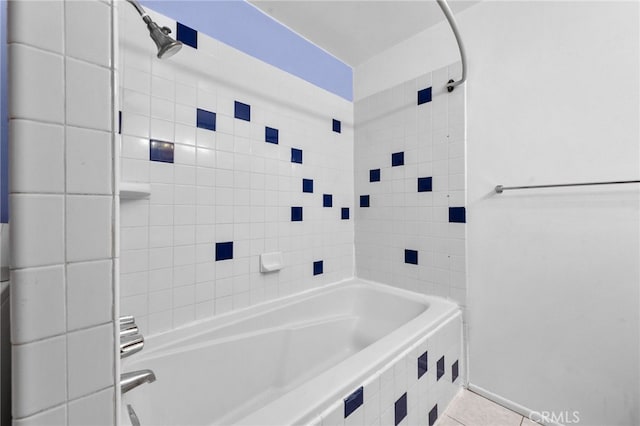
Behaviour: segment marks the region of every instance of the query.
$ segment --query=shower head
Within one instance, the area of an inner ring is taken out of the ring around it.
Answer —
[[[158,49],[157,58],[162,59],[169,58],[178,52],[182,47],[182,43],[173,39],[173,38],[168,35],[172,32],[168,27],[160,27],[146,15],[143,18],[147,26],[150,36],[155,43]]]
[[[178,52],[182,48],[182,43],[169,36],[171,30],[167,27],[161,27],[150,18],[137,0],[126,0],[134,6],[146,24],[150,34],[150,36],[155,43],[158,49],[157,58],[162,59],[169,58]]]

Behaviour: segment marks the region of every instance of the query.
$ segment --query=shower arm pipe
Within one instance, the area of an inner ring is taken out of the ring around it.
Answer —
[[[448,81],[447,88],[448,92],[452,92],[456,86],[463,84],[467,78],[467,65],[466,54],[462,39],[458,29],[456,21],[450,8],[446,0],[436,0],[448,21],[456,39],[459,49],[461,58],[462,72],[461,79],[457,81],[451,80]]]
[[[137,0],[125,0],[128,2],[135,8],[140,15],[144,22],[148,24],[151,20],[151,19],[148,15],[144,9]]]

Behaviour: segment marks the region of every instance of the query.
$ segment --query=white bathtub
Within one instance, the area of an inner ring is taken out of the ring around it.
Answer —
[[[131,404],[143,425],[204,425],[225,424],[272,425],[305,424],[311,422],[328,406],[362,385],[363,381],[436,327],[459,313],[459,309],[454,303],[435,297],[430,297],[363,280],[351,280],[330,285],[225,315],[149,338],[143,351],[123,361],[122,372],[151,368],[157,376],[157,382],[140,386],[122,396],[122,424],[130,425],[125,405]]]

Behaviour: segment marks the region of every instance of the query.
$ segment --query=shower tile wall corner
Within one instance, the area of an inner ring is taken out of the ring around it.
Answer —
[[[353,276],[354,220],[343,219],[342,208],[353,208],[353,104],[198,32],[195,47],[185,45],[174,58],[157,61],[154,48],[143,25],[133,11],[120,7],[121,115],[121,181],[150,183],[150,199],[121,200],[121,313],[134,315],[144,334],[151,335],[194,321]],[[260,253],[283,251],[284,268],[277,273],[263,274],[258,270]],[[171,155],[154,153],[154,161],[150,161],[150,139],[173,144]],[[160,24],[176,29],[176,21],[150,11],[150,15]],[[313,192],[303,192],[303,179],[313,180]],[[332,207],[324,207],[323,194],[332,194]],[[316,261],[323,261],[323,274],[313,274]],[[341,120],[341,133],[334,132],[334,119]],[[233,248],[221,255],[222,242]],[[302,213],[292,221],[293,208]]]
[[[450,221],[450,208],[455,208],[454,212],[464,211],[466,199],[465,156],[465,88],[459,87],[449,94],[445,87],[448,80],[459,73],[459,63],[426,74],[355,102],[355,199],[364,196],[368,198],[367,208],[355,208],[355,241],[357,276],[427,294],[450,298],[465,306],[466,283],[465,274],[465,224],[458,219]]]
[[[112,121],[113,94],[112,78],[116,70],[112,55],[112,19],[114,6],[111,1],[88,0],[80,1],[8,1],[10,189],[11,231],[10,245],[12,376],[12,417],[15,425],[46,424],[77,424],[78,414],[98,410],[106,423],[115,419],[115,381],[114,317],[117,311],[114,299],[117,260],[113,237],[116,200],[113,187],[115,136]]]

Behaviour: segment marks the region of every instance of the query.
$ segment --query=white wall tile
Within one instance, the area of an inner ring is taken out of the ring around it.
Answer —
[[[31,46],[61,54],[63,49],[63,18],[64,2],[52,2],[18,1],[9,8],[8,23],[10,27],[7,33],[7,41],[10,43],[23,43]],[[34,28],[39,29],[34,32]]]
[[[112,254],[112,235],[111,231],[112,221],[112,198],[107,196],[68,196],[66,209],[67,227],[66,237],[67,241],[67,261],[80,261],[109,258]]]
[[[94,0],[72,1],[65,3],[65,53],[70,56],[103,66],[109,66],[111,62],[110,40],[111,22],[111,8],[107,4]]]
[[[115,424],[114,417],[114,411],[115,397],[113,387],[74,401],[68,404],[68,426],[109,426]]]
[[[66,58],[66,116],[67,124],[100,130],[111,131],[111,101],[110,70],[74,59]]]
[[[63,57],[22,45],[12,44],[8,46],[9,74],[22,77],[13,80],[9,87],[8,105],[10,118],[25,118],[49,122],[62,123],[64,118],[64,72]]]
[[[12,243],[11,258],[11,263],[14,268],[20,268],[58,264],[64,261],[64,198],[60,195],[37,195],[15,194],[10,196],[10,214],[12,218],[12,231],[10,237],[12,241],[20,241],[20,244]]]
[[[20,141],[11,145],[9,164],[10,168],[10,186],[12,192],[64,192],[64,128],[59,125],[46,124],[33,121],[21,120],[10,120],[10,132],[15,140]]]
[[[47,408],[51,407],[66,401],[67,396],[66,379],[67,370],[66,365],[66,336],[61,336],[26,344],[13,346],[12,358],[13,366],[12,413],[15,418],[25,417]]]
[[[60,334],[66,331],[65,303],[64,296],[65,292],[64,269],[62,265],[48,267],[13,270],[11,277],[12,286],[11,297],[11,310],[13,327],[12,340],[15,345]]]
[[[112,262],[109,260],[104,261],[75,263],[67,265],[67,303],[68,329],[73,330],[102,324],[113,320]]]
[[[67,334],[68,374],[69,398],[73,399],[113,385],[114,377],[113,323]]]
[[[53,426],[67,426],[67,409],[66,405],[60,405],[60,406],[39,413],[29,417],[13,420],[13,425],[18,426],[40,426],[44,425]]]
[[[67,192],[72,193],[95,194],[112,194],[112,157],[111,134],[106,132],[90,130],[68,126],[66,130],[66,154]]]

